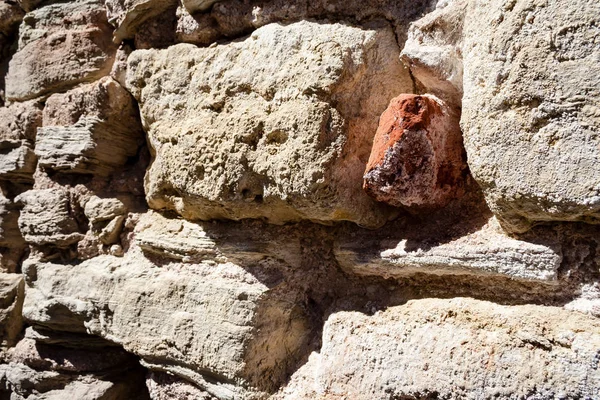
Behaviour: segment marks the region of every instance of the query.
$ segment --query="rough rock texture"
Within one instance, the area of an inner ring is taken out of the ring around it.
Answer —
[[[600,3],[586,0],[571,2],[519,2],[508,8],[502,0],[474,3],[469,7],[463,49],[465,71],[462,125],[472,173],[485,192],[488,203],[509,229],[519,231],[527,228],[532,221],[570,220],[598,221],[600,216],[600,138],[597,133],[600,126],[600,49],[597,44],[600,39]]]
[[[68,246],[80,240],[83,236],[79,231],[78,223],[72,218],[72,205],[68,196],[68,192],[62,189],[44,189],[40,190],[30,190],[18,196],[15,200],[24,205],[19,217],[19,228],[26,242],[36,245],[54,245],[60,247]]]
[[[146,379],[146,384],[148,388],[150,397],[153,400],[185,400],[189,399],[202,400],[210,400],[217,399],[208,393],[198,388],[190,383],[166,373],[154,372]]]
[[[434,93],[443,92],[454,101],[463,93],[461,125],[463,129],[470,170],[486,195],[486,201],[508,231],[523,232],[536,222],[580,220],[597,223],[600,207],[599,168],[600,149],[598,139],[600,86],[598,64],[600,32],[597,27],[600,10],[597,2],[583,0],[572,2],[554,2],[550,5],[534,1],[456,1],[414,24],[403,54],[415,76]]]
[[[103,76],[110,70],[116,49],[111,40],[112,29],[107,21],[102,0],[78,0],[76,1],[46,5],[26,14],[19,30],[18,50],[10,61],[8,73],[6,77],[6,99],[20,101],[30,99],[56,91],[67,89],[79,83],[93,80]]]
[[[115,26],[114,37],[114,42],[119,43],[124,39],[132,39],[137,28],[146,21],[154,17],[158,16],[169,8],[177,4],[177,0],[107,0],[105,3],[109,22]]]
[[[368,194],[377,200],[398,207],[440,208],[444,206],[451,200],[464,192],[464,179],[466,175],[466,165],[458,117],[444,103],[434,97],[411,95],[402,95],[393,99],[388,107],[381,116],[370,157],[365,171],[363,187]]]
[[[28,322],[55,330],[92,333],[113,341],[142,358],[143,364],[153,369],[175,373],[195,383],[202,389],[220,398],[254,398],[264,391],[272,391],[281,384],[290,365],[297,361],[306,345],[310,324],[301,308],[292,302],[293,294],[268,287],[242,268],[208,252],[205,258],[190,269],[184,264],[145,257],[141,251],[130,249],[126,257],[100,256],[75,266],[36,262],[27,263],[25,274],[30,278],[23,313]],[[187,233],[181,230],[172,240],[187,241]],[[152,229],[154,222],[140,222],[140,230]],[[196,236],[202,235],[201,227],[196,226]],[[262,264],[274,261],[262,260]],[[155,247],[153,254],[161,249]]]
[[[596,0],[219,0],[78,0],[72,1],[0,0],[0,400],[189,400],[267,400],[600,399],[600,231],[597,222],[598,173],[599,7]]]
[[[39,158],[38,165],[42,168],[72,173],[92,173],[106,175],[125,164],[127,158],[137,154],[142,135],[137,109],[130,94],[111,78],[106,77],[94,83],[77,88],[63,94],[55,94],[48,98],[44,110],[43,127],[38,130],[36,145],[36,151]]]
[[[23,10],[19,6],[16,2],[6,0],[2,0],[0,3],[0,70],[3,70],[3,60],[9,52],[12,37],[16,32],[24,14]],[[0,77],[0,91],[2,91],[4,84],[4,78]],[[4,95],[0,92],[0,105],[3,105]]]
[[[433,398],[458,399],[504,398],[595,398],[600,396],[600,373],[598,369],[598,349],[600,345],[600,322],[596,319],[575,314],[560,309],[530,306],[506,307],[486,302],[458,298],[453,300],[419,300],[369,316],[355,312],[334,313],[325,323],[321,352],[312,354],[309,361],[297,374],[278,398],[293,399],[344,399],[403,398],[410,399]],[[586,326],[584,333],[579,329]]]
[[[35,102],[27,102],[13,104],[7,107],[0,108],[0,180],[5,180],[15,182],[33,182],[33,172],[34,174],[37,159],[34,153],[33,148],[36,136],[36,129],[41,125],[42,119],[42,113],[39,104]]]
[[[449,2],[444,1],[438,2],[438,8],[420,19],[412,23],[408,31],[407,40],[402,50],[401,58],[409,67],[419,86],[425,91],[442,99],[454,108],[460,108],[463,94],[463,74],[462,47],[464,15],[468,0],[454,0]]]
[[[299,0],[260,0],[249,2],[241,0],[224,0],[213,5],[210,14],[217,23],[222,34],[227,37],[235,37],[265,25],[279,22],[288,23],[305,19],[323,19],[331,21],[343,21],[358,22],[366,26],[371,19],[385,19],[390,22],[402,42],[409,22],[418,18],[425,12],[430,9],[434,2],[418,0],[409,2],[392,0],[318,0],[311,1]]]
[[[0,193],[0,271],[9,272],[16,272],[20,261],[26,246],[18,226],[18,221],[19,213],[18,206],[12,201],[4,196],[4,194]]]
[[[394,241],[391,237],[381,238],[368,234],[341,239],[336,250],[336,255],[342,267],[357,274],[390,277],[405,276],[421,272],[444,275],[469,274],[479,275],[484,274],[499,274],[521,279],[547,281],[555,281],[562,261],[561,243],[553,238],[538,239],[532,238],[516,239],[503,235],[496,221],[492,221],[476,231],[452,240],[437,242],[434,235],[425,240],[410,237]]]
[[[392,32],[385,24],[375,25],[376,30],[362,30],[341,25],[326,25],[304,22],[284,27],[272,25],[258,30],[246,41],[207,49],[197,49],[188,45],[173,46],[164,51],[136,51],[129,57],[128,86],[139,102],[143,123],[148,130],[150,143],[156,155],[148,173],[146,184],[147,198],[151,208],[175,210],[187,219],[221,219],[264,218],[275,223],[304,219],[322,222],[349,220],[368,226],[381,226],[391,213],[368,198],[361,190],[361,177],[372,139],[365,133],[375,131],[378,116],[394,94],[411,89],[410,79],[397,60],[398,49]],[[257,58],[269,58],[269,64],[251,62]]]
[[[10,346],[15,344],[21,332],[23,323],[21,313],[24,297],[24,282],[21,276],[16,274],[10,274],[0,273],[0,346]]]

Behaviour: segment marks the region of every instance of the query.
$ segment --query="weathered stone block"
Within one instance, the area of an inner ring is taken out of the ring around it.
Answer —
[[[465,9],[469,0],[452,0],[448,2],[438,2],[440,6],[436,9],[410,25],[406,41],[402,50],[401,58],[409,67],[418,84],[423,87],[425,92],[433,94],[442,99],[456,110],[460,109],[463,92],[463,64],[461,47],[463,38],[463,26]]]
[[[83,236],[78,230],[78,226],[76,221],[72,215],[71,207],[67,190],[61,189],[44,189],[40,190],[31,190],[23,193],[15,198],[15,202],[23,204],[23,208],[19,217],[19,228],[25,240],[29,243],[37,245],[51,245],[61,247],[70,245],[80,240]]]
[[[408,94],[394,98],[381,116],[378,129],[374,139],[371,155],[365,171],[363,187],[368,194],[377,200],[398,207],[402,206],[410,208],[440,208],[464,192],[464,181],[466,174],[466,164],[458,116],[440,100],[432,96],[420,96]]]
[[[94,80],[108,74],[113,61],[116,47],[111,40],[112,29],[107,21],[103,1],[97,0],[78,0],[78,1],[48,4],[25,15],[19,30],[19,45],[16,53],[10,61],[8,73],[6,77],[6,99],[21,101],[44,95],[54,91],[66,90],[80,83]]]
[[[562,261],[562,246],[556,239],[548,238],[535,241],[525,238],[512,238],[503,234],[496,221],[492,221],[471,233],[439,243],[434,235],[421,240],[402,234],[391,235],[387,234],[378,235],[367,232],[357,235],[339,237],[335,249],[335,255],[342,268],[350,273],[368,276],[381,276],[387,278],[400,278],[418,274],[449,275],[504,275],[515,279],[541,281],[557,285],[558,271]],[[417,231],[420,227],[411,226],[406,228]]]
[[[0,107],[0,147],[15,147],[25,143],[32,148],[35,142],[37,128],[42,125],[42,108],[39,103],[33,101],[28,102],[14,103],[5,107]]]
[[[362,176],[379,116],[393,95],[412,90],[412,81],[398,59],[399,50],[392,30],[384,23],[361,29],[337,24],[333,25],[302,22],[288,26],[270,25],[256,31],[246,40],[212,48],[201,49],[188,45],[173,46],[166,50],[136,51],[129,57],[128,87],[139,101],[142,116],[155,157],[147,176],[146,185],[147,199],[151,208],[175,210],[187,219],[226,219],[263,218],[274,224],[306,219],[325,223],[348,220],[372,227],[382,225],[391,215],[390,210],[370,199],[361,189]]]
[[[488,204],[508,230],[523,231],[537,221],[577,221],[600,222],[600,95],[600,48],[597,43],[600,38],[600,3],[588,0],[558,1],[547,4],[531,1],[518,1],[507,7],[503,0],[470,2],[463,31],[464,85],[462,124],[471,172],[484,191]]]
[[[14,202],[7,198],[0,191],[0,271],[5,272],[16,272],[20,261],[26,246],[25,242],[18,228],[18,218],[19,214],[18,207]]]
[[[600,5],[588,0],[554,2],[549,6],[533,1],[517,1],[508,3],[499,0],[471,1],[460,0],[438,10],[412,25],[403,55],[416,77],[431,91],[455,103],[463,92],[461,121],[471,173],[483,189],[488,205],[509,232],[524,232],[537,222],[554,221],[583,221],[597,223],[600,219],[600,138],[597,134],[600,123],[600,67],[597,61],[600,53],[598,48]]]
[[[21,274],[10,274],[0,273],[0,343],[3,347],[12,346],[16,343],[23,328],[22,308],[24,299],[24,282]]]
[[[595,398],[600,396],[600,374],[597,369],[600,340],[600,323],[598,319],[558,308],[538,306],[502,306],[487,302],[464,298],[447,300],[431,299],[409,301],[406,305],[393,307],[371,316],[356,312],[335,312],[324,325],[323,344],[319,353],[313,353],[308,362],[292,378],[290,384],[276,399],[328,399],[349,398],[359,400],[379,398],[437,398],[452,399],[511,398]]]
[[[107,175],[126,162],[128,157],[136,155],[142,140],[142,131],[134,102],[129,93],[110,77],[105,77],[97,82],[74,89],[66,93],[52,95],[48,100],[44,110],[43,127],[39,128],[36,143],[36,153],[39,157],[39,167],[70,173],[92,173],[100,175]]]
[[[42,113],[39,104],[32,102],[16,103],[6,107],[0,107],[0,180],[6,180],[14,182],[21,182],[30,183],[34,180],[32,176],[35,171],[37,159],[32,149],[35,142],[37,128],[41,125],[42,119],[41,120]]]
[[[159,15],[166,10],[177,5],[177,0],[107,0],[105,3],[109,21],[114,25],[116,29],[113,37],[114,43],[119,43],[125,39],[130,39],[134,37],[137,27],[148,20]]]
[[[124,257],[100,256],[76,265],[60,265],[29,260],[24,266],[26,277],[35,276],[28,283],[24,315],[30,324],[63,331],[80,332],[85,331],[122,345],[124,349],[141,357],[143,364],[152,370],[169,372],[189,380],[214,396],[225,399],[251,399],[264,397],[264,393],[274,391],[286,378],[289,366],[297,362],[310,338],[311,323],[292,293],[284,287],[268,287],[247,271],[220,256],[216,243],[212,243],[215,255],[206,252],[202,260],[192,264],[184,264],[169,256],[160,258],[161,247],[148,252],[148,247],[191,240],[190,251],[181,250],[184,255],[194,256],[196,237],[203,237],[203,230],[197,225],[186,223],[187,230],[165,233],[165,241],[154,245],[145,240],[144,252],[134,243]],[[155,224],[151,222],[157,218],[150,214],[149,221],[141,222],[136,235],[141,235],[147,230],[161,231],[164,226],[160,216]]]

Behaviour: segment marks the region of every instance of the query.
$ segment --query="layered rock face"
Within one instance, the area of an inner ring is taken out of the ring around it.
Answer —
[[[0,399],[170,400],[357,399],[600,399],[600,216],[599,7],[594,1],[475,0],[433,1],[130,0],[0,1]]]

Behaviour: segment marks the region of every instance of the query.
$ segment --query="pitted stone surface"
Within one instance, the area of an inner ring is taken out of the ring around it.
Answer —
[[[243,41],[200,50],[190,45],[178,45],[162,51],[135,51],[129,58],[128,87],[139,101],[143,123],[148,130],[150,143],[156,156],[147,175],[146,189],[149,206],[158,210],[175,210],[187,219],[226,219],[263,218],[275,224],[306,219],[325,223],[346,220],[373,227],[380,226],[392,215],[387,208],[371,200],[361,189],[362,173],[369,154],[371,135],[376,129],[378,117],[394,94],[412,89],[412,82],[397,58],[399,52],[392,30],[385,24],[374,25],[372,29],[359,29],[337,24],[303,22],[286,26],[270,25],[255,31],[251,37]]]
[[[440,100],[432,96],[421,96],[406,94],[393,99],[388,107],[381,116],[364,177],[364,189],[369,195],[377,200],[395,206],[435,208],[443,207],[452,199],[458,197],[463,192],[466,166],[458,117]]]
[[[463,31],[464,85],[463,110],[461,121],[471,172],[486,194],[487,203],[509,231],[524,231],[537,221],[578,221],[600,222],[600,86],[600,27],[600,3],[592,0],[558,1],[547,3],[540,1],[507,2],[498,0],[469,2]]]

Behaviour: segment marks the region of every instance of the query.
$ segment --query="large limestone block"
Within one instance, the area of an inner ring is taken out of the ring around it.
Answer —
[[[369,198],[361,189],[362,176],[379,116],[393,96],[412,90],[412,81],[398,59],[399,50],[392,30],[385,24],[372,25],[372,29],[360,29],[347,26],[300,22],[289,26],[271,25],[259,29],[244,41],[203,49],[188,45],[173,46],[166,50],[134,51],[128,61],[128,87],[140,103],[140,110],[155,157],[146,177],[147,200],[152,208],[175,210],[187,219],[221,219],[263,218],[275,223],[305,219],[321,222],[348,220],[370,226],[380,226],[388,219],[390,211]]]
[[[24,315],[30,324],[63,331],[78,332],[86,331],[121,345],[128,351],[140,356],[144,365],[152,370],[170,372],[190,381],[206,392],[223,399],[252,399],[273,391],[282,384],[291,368],[303,354],[303,349],[309,339],[310,323],[292,291],[285,289],[285,285],[268,287],[249,272],[219,256],[206,255],[202,261],[184,264],[171,257],[160,257],[160,247],[153,251],[140,250],[135,241],[124,257],[100,256],[75,265],[62,265],[32,261],[25,262],[24,271],[27,277],[36,277],[28,281]],[[200,226],[190,233],[191,225],[186,222],[187,231],[165,233],[172,243],[186,241],[188,236],[203,237]],[[141,222],[137,234],[157,226],[150,220]],[[145,239],[146,249],[152,245]],[[260,270],[260,262],[253,266]],[[164,223],[158,218],[159,228]]]
[[[21,274],[10,274],[0,273],[0,345],[5,346],[11,346],[16,343],[23,327],[22,309],[24,297],[24,282]]]
[[[92,81],[108,74],[114,59],[116,47],[111,40],[112,29],[107,21],[103,1],[97,0],[79,0],[71,2],[65,2],[46,5],[25,15],[19,30],[19,43],[17,51],[10,61],[8,73],[6,77],[6,99],[21,101],[44,95],[50,92],[68,89],[81,82]]]
[[[488,204],[509,230],[518,231],[526,230],[531,222],[559,220],[600,222],[600,62],[600,28],[600,2],[589,0],[543,2],[530,0],[511,2],[492,0],[471,2],[467,10],[463,47],[464,67],[464,89],[462,123],[470,169],[484,191]]]
[[[599,32],[600,4],[590,0],[544,2],[529,0],[507,2],[498,0],[455,0],[412,24],[403,54],[414,75],[427,90],[459,106],[462,95],[462,114],[461,123],[471,172],[484,191],[487,203],[506,229],[512,232],[524,232],[534,223],[548,221],[583,221],[597,223],[600,215],[600,140],[597,134],[600,124],[600,95]]]
[[[365,400],[386,398],[415,399],[433,398],[454,399],[487,399],[491,398],[512,399],[598,398],[600,394],[600,372],[598,368],[598,350],[600,346],[600,320],[557,308],[538,306],[502,306],[487,302],[463,298],[449,300],[433,299],[410,301],[405,305],[394,307],[370,316],[357,312],[338,312],[329,317],[323,329],[323,344],[319,353],[313,353],[308,363],[293,376],[290,385],[275,398],[284,399],[345,399]]]
[[[90,374],[76,374],[47,370],[38,370],[16,362],[0,365],[0,383],[10,395],[10,400],[62,400],[67,399],[90,400],[110,400],[143,398],[143,388],[139,384],[142,378],[139,370],[127,371],[118,370],[111,373],[103,373],[98,375]]]
[[[39,158],[39,166],[46,169],[71,173],[92,173],[102,175],[107,175],[126,163],[128,157],[136,155],[143,136],[136,106],[132,97],[120,84],[110,77],[106,77],[94,83],[82,86],[62,94],[54,94],[48,98],[43,115],[43,127],[39,128],[36,143],[36,153]]]

